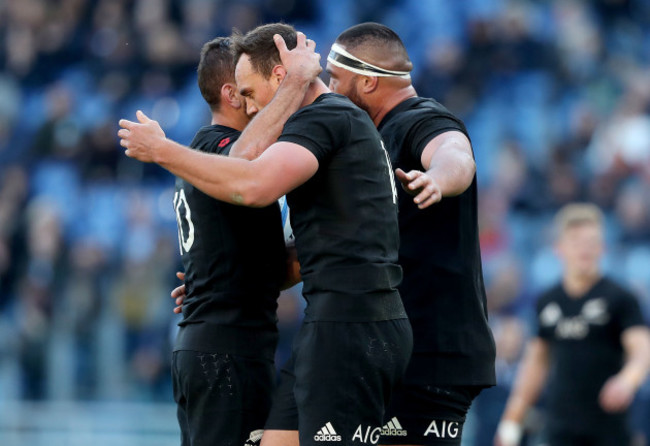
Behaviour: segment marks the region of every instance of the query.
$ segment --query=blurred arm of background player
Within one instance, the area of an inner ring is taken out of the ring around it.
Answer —
[[[505,410],[498,428],[494,444],[498,446],[518,446],[522,435],[522,424],[529,408],[535,404],[546,381],[549,365],[549,346],[546,341],[538,337],[534,337],[527,345],[524,357],[520,366],[515,384],[507,402]]]
[[[415,196],[414,201],[421,210],[440,201],[443,197],[460,195],[471,185],[476,170],[476,166],[472,154],[471,143],[463,133],[458,131],[448,131],[438,135],[427,144],[421,156],[422,165],[427,171],[413,170],[405,173],[402,169],[396,169],[396,177],[401,183],[404,190]]]
[[[642,385],[650,371],[650,330],[643,326],[635,326],[627,329],[621,334],[621,340],[625,353],[625,362],[621,371],[607,380],[600,391],[599,402],[605,412],[619,412],[625,410],[631,404],[638,389]]]

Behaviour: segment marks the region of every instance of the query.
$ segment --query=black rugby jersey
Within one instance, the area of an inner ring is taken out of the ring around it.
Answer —
[[[392,170],[378,133],[368,115],[343,96],[331,92],[320,96],[311,104],[299,110],[287,121],[279,140],[296,143],[311,151],[318,160],[319,168],[313,177],[287,195],[303,283],[303,293],[308,302],[305,318],[324,320],[386,320],[405,316],[396,288],[401,278],[401,270],[397,263],[399,238],[397,220],[396,192]]]
[[[256,354],[261,346],[270,347],[272,358],[276,340],[276,301],[284,277],[286,253],[280,211],[277,203],[260,209],[242,207],[219,201],[205,194],[181,178],[177,178],[174,197],[174,207],[177,219],[180,251],[185,274],[186,294],[180,333],[176,345],[177,350],[194,348],[204,351],[229,352],[243,354],[249,351]],[[241,132],[219,125],[201,127],[190,146],[204,152],[227,155]]]
[[[558,429],[576,433],[587,433],[597,431],[606,431],[624,426],[626,415],[606,413],[600,406],[598,400],[600,391],[606,380],[620,371],[624,362],[624,351],[621,341],[622,332],[631,327],[645,325],[637,298],[609,278],[602,278],[589,291],[579,298],[570,298],[560,283],[541,295],[537,303],[538,336],[548,342],[550,349],[549,374],[547,384],[547,424],[550,429]]]
[[[418,361],[406,372],[412,380],[441,385],[495,385],[495,345],[487,320],[487,310],[480,255],[477,209],[477,186],[475,178],[465,193],[455,197],[445,197],[439,202],[425,209],[419,209],[409,194],[399,187],[399,222],[401,243],[398,260],[404,271],[404,277],[399,289],[413,328],[414,338],[414,355]],[[464,124],[439,103],[432,99],[413,97],[402,102],[387,114],[378,127],[394,166],[407,172],[414,169],[423,170],[421,159],[425,146],[436,136],[446,131],[457,130],[468,136]]]

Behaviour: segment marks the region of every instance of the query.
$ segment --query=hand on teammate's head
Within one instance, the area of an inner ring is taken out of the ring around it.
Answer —
[[[294,76],[300,77],[307,81],[311,81],[315,80],[322,70],[320,63],[320,54],[315,52],[315,41],[306,38],[305,34],[301,32],[297,32],[297,44],[295,48],[291,50],[288,49],[284,40],[279,34],[274,35],[274,41],[279,52],[282,63],[288,73]]]

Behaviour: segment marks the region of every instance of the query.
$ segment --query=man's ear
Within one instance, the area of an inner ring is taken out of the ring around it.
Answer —
[[[233,108],[238,109],[242,107],[244,103],[241,96],[237,92],[237,88],[235,84],[229,83],[223,84],[220,92],[222,101],[227,103]]]
[[[281,82],[282,82],[287,73],[286,69],[283,65],[279,64],[273,67],[271,74],[271,79],[276,81],[278,86]]]
[[[376,91],[378,87],[378,82],[379,78],[376,76],[361,76],[361,91],[367,94],[372,93]]]

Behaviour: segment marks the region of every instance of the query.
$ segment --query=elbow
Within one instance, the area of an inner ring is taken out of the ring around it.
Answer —
[[[469,155],[465,155],[465,157],[459,165],[458,176],[456,177],[460,180],[456,183],[457,188],[454,195],[459,195],[465,192],[470,187],[474,180],[476,172],[476,164],[473,158]]]
[[[268,187],[256,180],[251,180],[234,192],[231,201],[235,204],[248,207],[259,208],[268,206],[274,202],[277,198],[272,195]]]

